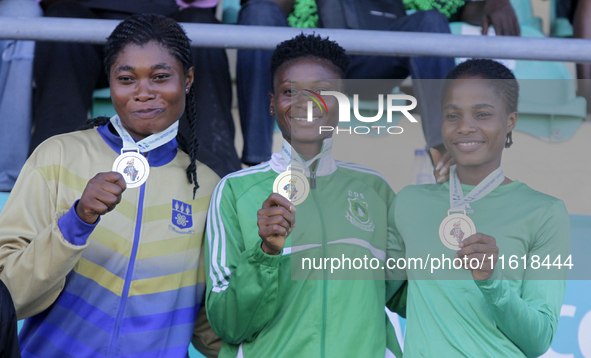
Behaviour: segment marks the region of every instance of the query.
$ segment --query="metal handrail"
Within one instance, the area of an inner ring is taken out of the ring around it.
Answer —
[[[545,38],[531,38],[500,36],[471,36],[429,33],[355,30],[341,29],[301,29],[286,27],[274,27],[210,24],[181,23],[195,47],[251,49],[274,49],[277,44],[300,33],[316,33],[322,36],[328,36],[346,49],[348,53],[399,56],[427,56],[493,58],[579,62],[591,62],[591,40],[579,39]],[[0,39],[86,42],[98,44],[103,44],[108,36],[119,22],[118,20],[107,20],[39,17],[35,18],[11,17],[0,17]]]

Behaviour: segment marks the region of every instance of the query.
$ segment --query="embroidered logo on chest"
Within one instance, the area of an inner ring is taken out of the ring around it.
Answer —
[[[344,216],[355,226],[365,231],[374,231],[375,226],[371,217],[369,210],[369,206],[365,199],[364,195],[361,193],[354,192],[350,190],[348,192],[349,197],[348,200],[349,205],[349,209]]]
[[[190,205],[181,201],[172,199],[172,209],[171,224],[169,224],[169,229],[177,233],[182,234],[191,234],[195,233],[195,230],[191,229],[193,225],[192,209],[192,205]]]

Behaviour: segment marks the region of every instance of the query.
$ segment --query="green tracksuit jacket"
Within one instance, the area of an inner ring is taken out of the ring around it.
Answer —
[[[387,214],[395,193],[380,174],[368,168],[354,164],[335,161],[330,155],[321,159],[315,171],[315,184],[305,202],[297,206],[296,217],[297,226],[288,238],[281,254],[274,256],[263,253],[257,225],[257,212],[271,193],[274,180],[288,166],[277,152],[269,162],[231,174],[224,178],[215,189],[207,219],[206,258],[206,307],[212,328],[224,341],[219,357],[385,357],[387,342],[391,351],[400,354],[398,345],[384,311],[385,304],[392,294],[388,283],[382,279],[388,233]],[[327,270],[302,269],[302,258],[315,258],[317,267],[323,257],[344,259],[347,270],[331,270],[329,261]],[[366,266],[380,264],[377,270],[357,269],[365,256]]]

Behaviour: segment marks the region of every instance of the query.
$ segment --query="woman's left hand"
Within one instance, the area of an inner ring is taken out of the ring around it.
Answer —
[[[460,249],[455,255],[455,257],[461,259],[464,265],[464,269],[473,271],[472,272],[474,279],[483,281],[491,278],[494,272],[494,268],[498,259],[499,248],[494,237],[480,233],[477,233],[465,239],[459,244]]]

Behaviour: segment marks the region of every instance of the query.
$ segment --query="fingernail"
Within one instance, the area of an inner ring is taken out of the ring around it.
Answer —
[[[445,177],[439,177],[437,180],[438,183],[441,183],[445,181]]]
[[[447,167],[445,168],[444,168],[440,171],[440,175],[443,175],[447,173],[448,169]]]
[[[441,168],[443,164],[441,163],[442,162],[438,163],[435,169],[437,170],[441,170],[439,169]]]
[[[458,247],[459,246],[461,248],[465,247],[464,246],[464,245],[463,242],[459,243]]]
[[[297,211],[298,210],[294,207],[296,206],[290,206],[290,211],[293,212]]]

